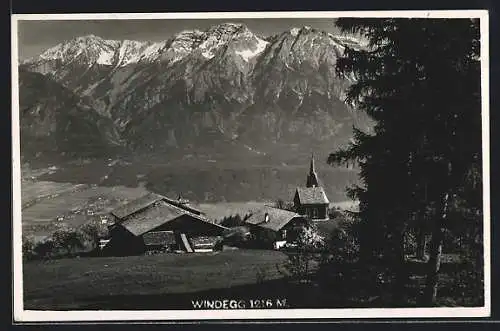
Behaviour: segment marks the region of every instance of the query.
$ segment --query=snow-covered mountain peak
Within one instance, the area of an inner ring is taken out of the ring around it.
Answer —
[[[305,34],[317,32],[318,31],[309,26],[305,25],[306,26],[298,27],[294,27],[287,31],[288,33],[289,34],[294,37],[297,37],[302,34]]]
[[[289,31],[292,36],[298,36],[299,32],[300,32],[300,28],[295,27],[291,29],[289,30],[291,31]]]
[[[240,55],[246,61],[262,52],[268,44],[268,42],[258,37],[243,24],[239,23],[223,23],[218,25],[210,27],[205,33],[205,39],[199,46],[201,53],[205,58],[209,59],[213,58],[218,50],[224,45],[231,45],[236,54]]]
[[[117,64],[122,66],[133,63],[137,63],[141,58],[143,51],[151,44],[148,42],[142,42],[131,40],[123,40],[118,50],[118,60]]]
[[[80,36],[75,38],[74,40],[80,41],[84,41],[101,40],[105,40],[102,37],[94,35],[95,34],[87,34],[89,35]]]
[[[178,33],[174,36],[175,39],[190,38],[199,38],[203,36],[204,34],[204,32],[197,29],[193,30],[184,30]]]
[[[230,34],[246,30],[248,30],[248,29],[245,24],[239,23],[225,22],[227,23],[223,23],[211,26],[207,31],[208,34],[215,33],[226,34]]]
[[[181,31],[164,41],[159,42],[131,40],[108,40],[92,34],[79,37],[61,43],[49,49],[36,58],[24,61],[22,64],[45,73],[53,72],[60,69],[59,75],[66,75],[62,67],[68,64],[89,68],[95,65],[111,67],[115,69],[138,63],[143,64],[162,63],[172,66],[178,62],[191,61],[201,65],[204,61],[209,61],[215,57],[224,57],[223,63],[227,60],[236,60],[236,64],[243,70],[250,69],[243,62],[255,64],[255,59],[265,57],[269,60],[274,57],[279,56],[288,65],[294,62],[301,63],[307,59],[314,59],[315,63],[328,54],[329,61],[335,58],[346,45],[357,45],[356,39],[334,35],[306,26],[295,27],[276,35],[264,38],[253,33],[245,24],[228,22],[211,26],[203,31],[197,29]],[[268,53],[266,49],[273,49]]]
[[[130,40],[126,39],[121,42],[122,46],[123,47],[127,47],[138,48],[143,47],[147,44],[150,44],[150,42],[146,42],[134,40]]]
[[[235,52],[239,55],[247,62],[248,62],[253,58],[254,58],[263,52],[269,44],[269,42],[264,40],[257,37],[256,38],[256,44],[252,47],[248,47],[244,49]]]
[[[161,49],[165,47],[165,42],[154,43],[149,41],[125,40],[120,41],[116,40],[107,40],[95,35],[91,34],[82,36],[61,43],[48,49],[39,56],[35,58],[24,61],[23,64],[35,63],[41,61],[59,60],[63,63],[69,63],[78,58],[80,62],[85,63],[89,66],[93,64],[108,65],[116,65],[121,66],[145,60],[153,61],[158,56]]]
[[[41,54],[38,59],[34,59],[26,62],[33,62],[39,59],[44,60],[59,60],[64,63],[73,62],[76,58],[81,56],[87,58],[87,62],[96,62],[109,63],[109,59],[112,55],[115,47],[117,47],[118,42],[114,40],[105,40],[100,37],[93,35],[87,35],[85,36],[81,36],[65,42],[63,42],[55,46],[50,48]]]

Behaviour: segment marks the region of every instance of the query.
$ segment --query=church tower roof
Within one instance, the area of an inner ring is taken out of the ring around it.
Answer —
[[[311,155],[310,167],[306,182],[306,187],[319,187],[321,186],[320,183],[318,176],[315,169],[314,156],[315,155]]]

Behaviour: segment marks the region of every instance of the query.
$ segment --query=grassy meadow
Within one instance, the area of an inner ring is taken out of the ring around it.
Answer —
[[[163,254],[151,256],[103,257],[26,262],[23,268],[25,309],[42,309],[61,310],[84,309],[166,309],[170,308],[191,309],[190,300],[199,295],[201,299],[215,298],[223,291],[257,283],[262,280],[270,281],[282,279],[277,267],[286,262],[286,255],[280,252],[264,250],[237,250],[212,253],[174,254]],[[249,292],[258,298],[259,293]]]
[[[297,282],[287,278],[286,262],[288,258],[285,253],[269,250],[250,250],[240,249],[236,250],[208,253],[176,254],[162,254],[149,256],[101,257],[39,261],[31,261],[23,263],[24,291],[24,308],[30,310],[138,310],[193,309],[192,300],[214,300],[228,299],[239,300],[262,299],[285,299],[289,308],[383,308],[394,307],[390,293],[390,283],[374,284],[375,280],[366,278],[357,265],[348,266],[348,270],[331,270],[326,276],[312,267],[308,283]],[[462,284],[456,280],[462,273],[461,262],[454,258],[444,258],[442,267],[439,306],[471,306],[478,305],[477,299],[465,290],[458,287]],[[410,261],[407,266],[412,276],[404,291],[408,307],[418,307],[417,298],[425,285],[425,263]],[[347,274],[338,278],[343,272]]]

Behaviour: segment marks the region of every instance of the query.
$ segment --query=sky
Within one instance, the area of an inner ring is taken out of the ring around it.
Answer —
[[[262,36],[267,36],[282,32],[293,27],[309,26],[329,32],[336,32],[333,18],[260,18],[254,19],[221,20],[217,19],[161,19],[139,20],[82,20],[54,21],[47,20],[41,21],[18,21],[18,37],[19,59],[23,60],[40,54],[47,49],[62,42],[80,36],[92,34],[107,39],[115,39],[146,40],[157,41],[166,40],[180,31],[195,29],[204,30],[213,25],[226,22],[243,23],[253,32]]]

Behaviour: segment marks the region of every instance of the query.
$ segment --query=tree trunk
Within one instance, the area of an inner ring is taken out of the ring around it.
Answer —
[[[447,216],[449,194],[447,193],[443,196],[441,211],[434,225],[430,247],[430,255],[428,263],[428,269],[425,292],[424,293],[424,304],[431,306],[435,305],[437,294],[438,282],[441,260],[441,256],[444,237],[444,222]]]
[[[364,265],[366,266],[372,263],[373,263],[373,239],[369,236],[367,234],[367,229],[363,228],[360,233],[360,242],[359,261],[360,265]]]
[[[417,248],[416,255],[417,259],[422,260],[426,259],[425,258],[425,250],[427,242],[426,241],[426,236],[425,232],[423,228],[422,228],[418,231],[417,242]]]
[[[406,306],[406,286],[408,282],[408,275],[405,256],[405,234],[406,230],[402,230],[396,233],[394,245],[395,250],[393,266],[395,269],[395,275],[394,298],[394,303],[398,306]]]

